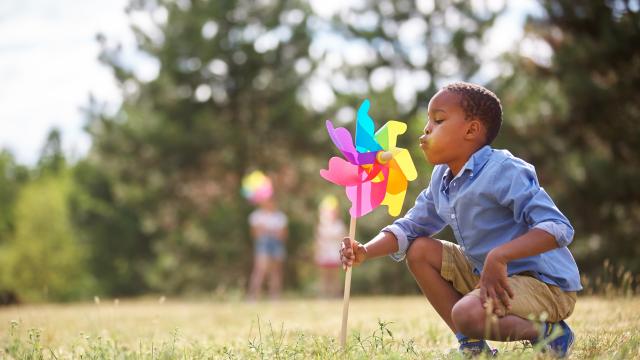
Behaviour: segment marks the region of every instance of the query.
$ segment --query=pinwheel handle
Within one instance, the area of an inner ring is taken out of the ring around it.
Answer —
[[[348,266],[346,270],[344,290],[343,305],[342,322],[340,338],[340,343],[343,350],[347,349],[346,348],[347,325],[350,293],[351,277],[352,267]],[[355,239],[356,221],[356,217],[352,216],[350,222],[349,239],[343,239],[343,243],[345,247],[351,247],[351,241]]]

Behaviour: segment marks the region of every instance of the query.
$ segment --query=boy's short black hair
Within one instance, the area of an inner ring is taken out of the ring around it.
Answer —
[[[486,140],[486,144],[491,144],[497,135],[500,129],[502,121],[502,107],[499,98],[491,91],[479,85],[465,82],[456,82],[446,86],[441,89],[461,95],[461,106],[465,114],[465,119],[469,120],[475,118],[479,119],[484,125],[487,131]]]

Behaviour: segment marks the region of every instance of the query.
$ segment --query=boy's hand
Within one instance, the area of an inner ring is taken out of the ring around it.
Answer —
[[[500,316],[506,315],[496,312],[500,308],[496,305],[502,303],[507,311],[511,309],[510,299],[514,298],[514,293],[508,283],[507,270],[507,262],[496,253],[492,251],[487,256],[478,286],[480,290],[481,299],[484,305],[489,301],[493,302],[493,307],[495,313]]]
[[[361,244],[356,241],[350,240],[350,237],[345,237],[341,245],[340,256],[341,261],[344,269],[350,266],[356,266],[363,262],[366,258],[367,252],[366,248]]]

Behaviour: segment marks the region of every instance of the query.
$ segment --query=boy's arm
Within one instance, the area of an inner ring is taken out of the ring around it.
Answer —
[[[350,242],[351,246],[345,246],[345,242],[349,241],[348,236],[342,244],[341,255],[341,260],[344,266],[356,266],[363,262],[364,260],[388,255],[398,251],[398,242],[395,236],[389,232],[384,231],[380,233],[366,244],[364,245],[352,240]]]
[[[496,195],[499,203],[513,211],[515,220],[527,223],[530,230],[518,237],[493,249],[487,255],[479,284],[482,300],[489,298],[503,303],[509,309],[509,298],[514,296],[507,282],[507,264],[511,261],[540,254],[569,244],[573,237],[573,229],[568,220],[555,205],[547,193],[540,187],[534,168],[523,162],[508,161],[503,164],[500,174],[503,182],[496,181]]]
[[[510,298],[513,298],[514,294],[507,281],[507,264],[511,261],[540,254],[554,249],[558,247],[555,237],[543,230],[537,228],[533,228],[521,236],[490,251],[486,257],[484,266],[478,286],[480,287],[482,300],[491,299],[496,303],[500,300],[508,310],[510,308]]]
[[[352,240],[350,248],[346,237],[347,245],[343,243],[341,253],[341,260],[344,266],[356,266],[366,259],[389,255],[397,261],[401,261],[412,241],[419,236],[431,236],[443,229],[446,224],[437,213],[433,194],[430,190],[434,184],[433,179],[441,179],[446,167],[438,165],[434,167],[431,177],[432,180],[427,188],[420,193],[416,200],[414,205],[404,216],[385,228],[375,237],[365,245]],[[439,188],[437,181],[434,188]]]
[[[573,240],[574,231],[569,221],[564,214],[560,211],[551,198],[539,184],[535,170],[532,166],[523,162],[507,161],[500,167],[499,178],[494,179],[496,190],[496,199],[500,205],[510,209],[513,213],[515,222],[525,223],[531,228],[541,229],[554,236],[558,247],[568,246]]]
[[[536,255],[558,248],[558,244],[554,236],[543,230],[537,228],[533,228],[526,233],[512,241],[495,248],[488,254],[487,258],[492,258],[495,260],[507,263],[514,260]]]

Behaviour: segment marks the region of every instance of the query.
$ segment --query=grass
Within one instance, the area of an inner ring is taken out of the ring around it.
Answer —
[[[142,299],[121,301],[97,301],[93,303],[58,305],[31,305],[0,308],[0,358],[33,359],[323,359],[432,359],[460,359],[459,355],[451,350],[456,346],[454,337],[424,299],[417,297],[357,297],[350,300],[348,349],[346,355],[342,353],[337,339],[340,327],[342,300],[295,299],[260,303]],[[640,297],[581,297],[569,322],[576,333],[577,339],[571,358],[580,359],[602,358],[609,359],[640,358]],[[541,358],[541,354],[520,342],[508,343],[491,343],[500,350],[501,358]]]

